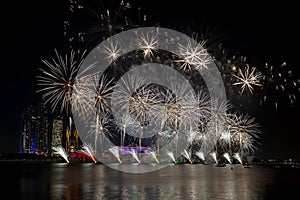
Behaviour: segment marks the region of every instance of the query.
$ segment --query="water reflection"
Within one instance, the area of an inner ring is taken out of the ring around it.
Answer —
[[[37,199],[46,194],[47,194],[48,190],[47,185],[43,184],[39,184],[42,182],[47,183],[49,179],[48,169],[48,166],[43,163],[36,164],[28,162],[19,162],[14,164],[8,163],[0,163],[1,167],[1,171],[5,178],[3,178],[1,186],[1,194],[7,197],[4,192],[10,191],[14,191],[8,195],[12,199]]]
[[[49,191],[50,199],[78,199],[83,197],[85,198],[92,199],[94,194],[93,193],[94,184],[93,186],[94,172],[94,167],[92,163],[88,163],[76,165],[70,164],[56,163],[51,165],[51,170],[50,189]]]
[[[157,171],[141,174],[136,174],[128,173],[112,169],[104,165],[88,163],[86,164],[64,164],[52,163],[47,170],[43,170],[38,177],[32,174],[27,177],[25,176],[20,179],[20,189],[24,195],[28,194],[37,189],[41,190],[38,194],[50,197],[48,199],[227,199],[265,199],[272,190],[271,185],[277,181],[274,177],[274,170],[262,168],[255,168],[247,169],[237,165],[233,170],[226,167],[218,167],[206,165],[172,165]],[[296,189],[289,189],[296,194]],[[297,176],[300,176],[298,171]]]

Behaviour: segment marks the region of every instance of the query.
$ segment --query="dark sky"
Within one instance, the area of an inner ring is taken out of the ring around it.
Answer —
[[[148,18],[149,25],[153,25],[157,22],[163,27],[175,29],[193,27],[200,31],[202,25],[217,30],[216,34],[222,34],[224,42],[232,51],[236,51],[248,57],[252,61],[258,64],[268,62],[281,63],[285,61],[292,66],[294,73],[300,74],[297,60],[299,49],[298,13],[296,5],[281,2],[277,4],[263,5],[256,3],[247,3],[241,2],[237,4],[224,2],[220,4],[216,2],[204,3],[188,0],[168,4],[158,0],[143,0],[142,7]],[[67,15],[67,8],[64,3],[67,0],[47,0],[36,2],[32,5],[22,1],[18,2],[14,1],[2,7],[1,18],[1,76],[1,113],[0,152],[18,152],[19,138],[21,131],[21,114],[26,102],[31,102],[34,97],[34,92],[36,88],[35,77],[38,72],[38,68],[42,66],[41,59],[50,59],[54,48],[60,49],[66,47],[67,43],[66,39],[63,35],[63,22]],[[260,140],[259,154],[264,157],[294,158],[300,159],[299,141],[300,137],[299,120],[299,101],[292,109],[283,103],[278,110],[269,107],[261,108],[256,105],[249,105],[242,107],[257,119],[261,126],[262,132]]]

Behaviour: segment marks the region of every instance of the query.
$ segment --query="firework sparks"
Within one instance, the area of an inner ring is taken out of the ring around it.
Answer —
[[[206,123],[205,132],[205,138],[206,138],[203,151],[205,152],[210,151],[211,151],[213,148],[216,153],[218,153],[218,143],[223,131],[224,131],[224,124],[226,123],[226,119],[227,113],[229,109],[231,106],[230,102],[226,101],[221,101],[221,102],[215,99],[212,99],[211,104],[211,108],[210,117],[207,119],[205,119],[209,121]]]
[[[259,134],[261,133],[259,124],[255,122],[255,118],[251,117],[247,114],[236,114],[234,127],[233,128],[233,136],[232,141],[235,145],[241,152],[245,152],[243,151],[249,152],[254,151],[257,147],[254,145],[257,144],[257,139],[259,138]],[[239,154],[242,155],[242,154],[243,153]]]
[[[99,74],[93,74],[91,75],[84,76],[79,79],[77,79],[74,88],[72,103],[73,112],[80,116],[84,119],[88,118],[90,114],[94,115],[93,114],[101,112],[110,112],[110,104],[109,106],[111,92],[113,91],[114,86],[112,85],[113,79],[109,79],[104,75],[100,78]]]
[[[101,51],[106,55],[108,56],[104,57],[110,62],[108,63],[112,63],[113,62],[121,55],[122,51],[119,44],[118,43],[113,41],[109,38],[108,39],[108,45],[104,45],[104,49],[98,49]]]
[[[238,70],[238,75],[233,74],[233,75],[237,80],[238,81],[232,84],[235,85],[241,85],[240,93],[243,94],[244,90],[248,90],[252,95],[254,90],[253,86],[262,86],[261,82],[260,84],[260,80],[262,77],[262,75],[260,71],[259,73],[255,67],[252,67],[250,71],[249,66],[248,64],[243,71],[240,67]]]
[[[70,162],[68,158],[68,154],[66,150],[61,146],[57,146],[56,148],[56,146],[52,146],[52,150],[54,151],[54,154],[58,154],[59,155],[68,163]]]
[[[134,122],[132,118],[129,113],[126,114],[122,113],[121,116],[115,117],[121,121],[119,122],[122,127],[119,129],[118,130],[120,133],[120,147],[123,147],[125,144],[125,140],[126,132],[128,129],[129,128],[133,126]]]
[[[118,146],[114,146],[114,147],[109,148],[109,152],[111,152],[116,159],[117,159],[119,163],[122,163],[120,156],[119,150],[120,151]]]
[[[95,116],[93,114],[94,118],[89,118],[89,123],[88,125],[90,129],[85,136],[85,137],[82,138],[85,143],[86,144],[90,146],[90,149],[92,149],[95,156],[93,157],[97,158],[101,157],[107,148],[109,148],[113,145],[111,141],[114,141],[114,136],[112,133],[112,121],[111,117],[109,113],[100,113]]]
[[[106,76],[90,75],[82,77],[76,81],[76,76],[83,57],[77,59],[73,50],[69,58],[66,54],[65,59],[55,51],[57,58],[51,61],[43,60],[43,63],[47,65],[49,70],[40,69],[44,76],[39,76],[39,85],[45,87],[38,92],[44,92],[43,96],[51,105],[53,111],[61,105],[61,110],[69,110],[72,106],[72,112],[77,112],[87,116],[91,112],[96,111],[95,127],[87,137],[91,138],[90,143],[94,145],[94,154],[99,150],[98,140],[107,139],[104,135],[109,134],[108,126],[112,125],[121,124],[120,147],[125,145],[125,135],[128,131],[128,128],[137,129],[141,147],[141,139],[149,122],[154,119],[160,122],[160,128],[157,133],[157,137],[172,139],[176,142],[176,148],[172,154],[177,156],[177,142],[181,140],[179,132],[187,133],[189,143],[197,142],[203,155],[199,156],[204,160],[204,153],[215,152],[215,161],[219,150],[227,151],[233,149],[248,152],[256,149],[255,143],[259,133],[259,127],[249,115],[236,114],[228,114],[229,102],[219,102],[210,99],[208,95],[198,92],[196,96],[182,86],[171,88],[163,92],[153,89],[144,78],[134,77],[122,78],[113,86],[113,79],[108,80]],[[291,81],[292,73],[283,62],[277,72],[274,67],[266,65],[264,74],[255,67],[250,68],[243,56],[233,56],[219,61],[217,55],[212,58],[205,47],[206,41],[196,42],[187,37],[184,45],[178,42],[177,56],[160,55],[158,35],[155,33],[139,34],[133,45],[139,50],[130,52],[128,58],[117,59],[127,50],[121,48],[121,44],[109,39],[107,45],[100,49],[109,63],[114,63],[115,71],[127,67],[127,63],[133,61],[130,68],[137,64],[144,63],[144,60],[153,60],[168,63],[171,58],[177,58],[170,64],[173,68],[175,62],[179,63],[179,69],[186,74],[193,72],[202,72],[213,62],[218,63],[223,79],[230,82],[225,84],[238,89],[240,94],[250,93],[252,96],[256,91],[256,87],[268,90],[270,86],[278,93],[287,95],[291,105],[296,101],[296,95],[292,90],[296,89],[299,93],[299,79]],[[126,15],[133,6],[127,1],[121,0],[116,11],[100,0],[90,5],[81,0],[76,1],[70,0],[70,12],[79,16],[85,16],[84,20],[93,19],[81,30],[72,30],[75,21],[65,20],[65,34],[71,43],[77,40],[90,46],[89,41],[98,42],[103,40],[132,27],[136,27]],[[261,101],[264,102],[270,98],[266,93]],[[112,108],[117,110],[112,121]],[[222,51],[222,56],[226,57],[226,53]],[[187,75],[192,80],[195,76]],[[119,68],[118,63],[125,64]],[[146,15],[142,20],[146,21]],[[84,15],[89,14],[92,18]],[[84,10],[89,12],[83,14]],[[90,9],[93,7],[99,10]],[[94,7],[97,3],[99,7]],[[110,135],[110,139],[114,137]]]
[[[92,151],[90,145],[83,145],[82,149],[88,154],[95,164],[96,162],[97,164],[97,160],[96,160]]]
[[[209,54],[205,48],[203,48],[205,41],[198,43],[191,39],[187,38],[187,45],[185,45],[179,44],[178,48],[179,52],[178,55],[183,58],[178,60],[175,62],[179,62],[183,64],[179,68],[185,71],[191,71],[193,68],[199,71],[208,67],[206,66],[211,63],[213,61]]]
[[[299,93],[300,89],[299,84],[299,79],[296,79],[293,74],[292,70],[290,66],[288,66],[286,62],[284,62],[279,66],[275,66],[267,64],[265,66],[262,81],[263,79],[263,96],[261,102],[260,100],[260,105],[261,105],[267,101],[271,101],[274,100],[274,104],[276,109],[278,108],[278,104],[281,99],[286,100],[288,101],[290,105],[293,105],[296,101],[296,97]],[[278,97],[283,97],[281,98]]]
[[[71,47],[84,45],[93,45],[93,43],[101,41],[106,39],[113,35],[121,32],[128,29],[138,27],[145,23],[146,19],[147,19],[146,15],[141,15],[141,8],[134,5],[129,1],[124,0],[120,0],[118,4],[113,4],[109,1],[100,0],[88,1],[81,0],[73,1],[75,0],[70,0],[69,5],[69,14],[64,22],[64,34],[68,39],[70,43]],[[135,23],[129,16],[131,12],[135,12],[138,11],[138,18]],[[78,19],[80,19],[80,22],[84,22],[86,23],[81,23],[78,27]]]
[[[95,102],[95,106],[99,112],[110,112],[110,104],[109,106],[111,92],[113,91],[114,87],[112,84],[113,79],[108,79],[105,75],[100,78],[100,82],[98,76],[94,77],[95,78],[93,82],[94,83],[96,83],[92,85],[97,86],[94,88],[95,93],[94,93],[96,101]]]
[[[124,76],[116,83],[114,92],[112,98],[113,99],[115,99],[113,107],[121,110],[125,110],[128,109],[128,105],[127,107],[128,102],[132,97],[133,94],[140,88],[145,86],[147,82],[146,81],[148,80],[142,79],[140,76],[134,75],[130,76],[128,76],[124,77]]]
[[[158,39],[157,34],[153,33],[148,33],[145,35],[143,34],[138,36],[137,38],[137,42],[139,49],[142,49],[143,51],[144,58],[148,57],[153,56],[153,52],[157,50],[158,43]]]
[[[186,95],[183,100],[183,105],[181,113],[182,113],[182,121],[183,119],[185,125],[197,127],[205,118],[209,117],[211,105],[210,104],[210,96],[204,92],[203,91],[199,91],[196,96],[196,98],[193,94],[189,95]]]
[[[87,86],[89,86],[91,77],[89,76],[85,76],[78,79],[77,77],[73,88],[72,101],[72,113],[77,115],[79,118],[84,119],[86,120],[90,115],[90,114],[95,112],[95,100],[93,95],[91,98],[90,91],[90,87]]]
[[[66,110],[67,114],[70,110],[72,99],[72,93],[75,80],[77,74],[81,64],[83,61],[84,52],[80,57],[76,57],[76,52],[72,50],[70,53],[70,55],[66,54],[65,57],[61,56],[55,48],[55,53],[56,57],[51,60],[47,60],[43,59],[43,63],[46,65],[47,69],[41,68],[42,76],[37,76],[38,80],[38,86],[44,87],[36,92],[42,92],[45,100],[46,98],[46,103],[51,103],[52,111],[54,112],[56,108],[60,106],[60,111]]]

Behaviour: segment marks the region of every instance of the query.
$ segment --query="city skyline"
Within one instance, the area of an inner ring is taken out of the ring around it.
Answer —
[[[66,13],[66,9],[63,3],[53,2],[39,5],[37,10],[25,6],[26,10],[17,10],[24,16],[23,20],[29,23],[23,24],[23,28],[11,27],[14,21],[6,22],[8,32],[12,31],[12,33],[4,35],[5,39],[9,37],[3,59],[5,66],[13,66],[7,70],[12,74],[16,75],[12,77],[8,76],[4,78],[2,84],[3,90],[9,97],[13,97],[11,101],[6,99],[3,108],[5,114],[2,118],[3,133],[1,133],[1,152],[17,152],[21,130],[21,112],[27,102],[31,102],[40,95],[34,94],[36,90],[36,82],[35,78],[38,73],[38,68],[42,66],[41,59],[50,59],[54,48],[65,49],[68,43],[63,35],[63,21]],[[158,21],[162,27],[178,27],[189,28],[190,24],[193,20],[196,27],[200,25],[203,19],[207,22],[211,23],[213,28],[216,24],[224,29],[223,33],[231,38],[227,41],[232,51],[236,51],[246,56],[254,63],[263,64],[267,62],[273,63],[279,65],[285,62],[293,68],[295,73],[299,75],[299,71],[296,71],[296,53],[292,44],[297,42],[297,35],[292,27],[287,26],[286,20],[291,20],[296,22],[295,16],[291,13],[281,16],[277,16],[279,9],[269,10],[264,13],[264,9],[261,7],[253,18],[246,17],[241,19],[237,22],[232,22],[231,19],[235,14],[229,14],[229,16],[222,18],[225,13],[225,8],[221,9],[216,9],[216,14],[205,11],[198,13],[200,11],[194,9],[188,14],[192,6],[188,5],[185,12],[185,7],[181,8],[175,3],[172,5],[146,6],[150,3],[145,3],[145,7],[149,9],[147,15],[152,21]],[[292,108],[284,103],[280,103],[276,110],[272,104],[262,108],[256,104],[247,104],[248,100],[253,101],[252,97],[247,99],[243,99],[243,105],[240,109],[248,113],[255,117],[262,127],[262,133],[260,141],[259,153],[267,157],[296,158],[300,158],[299,151],[297,146],[299,137],[296,132],[300,130],[297,125],[297,118],[292,116],[297,116],[299,109],[299,101]],[[181,12],[182,16],[178,18],[168,25],[168,19]],[[151,8],[157,8],[156,11],[160,14],[156,15],[157,19],[153,18],[154,13],[151,13]],[[60,9],[60,14],[51,11],[43,12],[46,7],[51,10]],[[26,15],[28,10],[37,14],[36,16]],[[235,15],[244,14],[239,9]],[[8,82],[12,82],[9,87],[4,84]],[[246,11],[254,11],[248,7]]]

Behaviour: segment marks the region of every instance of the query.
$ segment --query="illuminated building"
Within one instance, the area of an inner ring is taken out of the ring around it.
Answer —
[[[22,128],[20,136],[19,153],[28,153],[45,154],[53,157],[53,147],[61,147],[65,149],[68,153],[77,151],[81,148],[81,143],[78,132],[72,122],[71,118],[63,117],[59,116],[53,117],[53,115],[49,112],[44,103],[39,103],[35,105],[31,104],[26,105],[23,111],[22,116]]]
[[[62,117],[58,117],[54,119],[53,118],[52,129],[52,133],[51,146],[54,147],[58,147],[62,146],[62,142],[63,126],[63,119]]]
[[[78,150],[80,145],[79,144],[79,136],[77,130],[76,130],[71,118],[69,118],[69,121],[67,129],[65,135],[65,142],[66,148],[68,152],[74,152]]]
[[[36,105],[27,105],[23,111],[22,116],[22,130],[20,138],[20,153],[26,153],[41,152],[48,153],[49,151],[49,125],[48,112],[46,107],[44,103],[39,103]]]

